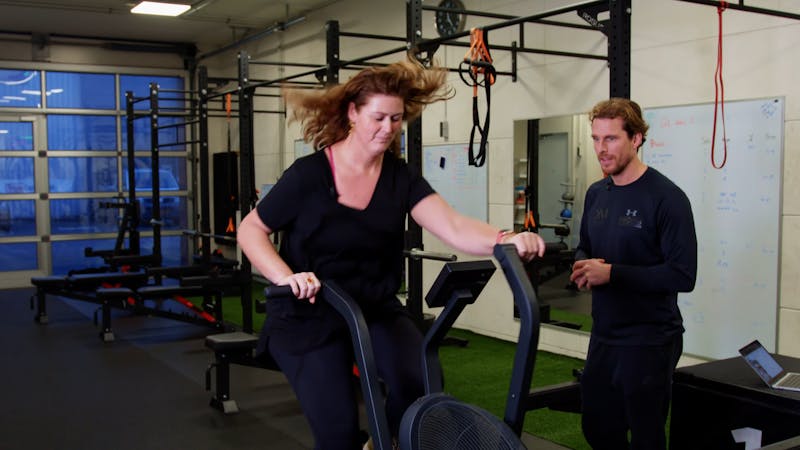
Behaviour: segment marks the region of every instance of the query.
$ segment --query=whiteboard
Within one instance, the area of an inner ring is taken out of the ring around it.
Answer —
[[[487,163],[480,167],[470,166],[468,162],[468,144],[452,144],[448,145],[427,146],[423,147],[423,176],[431,185],[454,209],[463,214],[484,221],[488,221],[487,178]],[[477,143],[474,147],[476,155],[478,148]]]
[[[727,161],[720,170],[711,165],[711,143],[713,128],[714,104],[707,104],[646,109],[643,116],[650,126],[646,142],[642,147],[642,160],[660,171],[682,188],[691,201],[698,239],[698,272],[694,292],[679,295],[679,305],[685,322],[684,350],[687,354],[716,359],[737,356],[739,348],[757,338],[771,351],[775,351],[777,332],[780,224],[784,101],[782,97],[724,103],[727,141]],[[721,111],[719,110],[714,154],[717,167],[723,162]]]

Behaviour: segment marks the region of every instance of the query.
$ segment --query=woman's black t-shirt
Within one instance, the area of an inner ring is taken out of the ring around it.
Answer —
[[[368,321],[406,311],[395,295],[400,287],[404,264],[404,233],[407,214],[419,201],[434,192],[430,185],[402,160],[389,153],[385,154],[380,174],[372,197],[365,210],[357,210],[338,203],[330,165],[324,151],[319,151],[299,159],[290,166],[257,206],[257,212],[263,223],[275,232],[282,232],[279,254],[294,272],[314,272],[320,280],[333,280],[359,303]],[[323,342],[334,332],[342,330],[344,323],[320,296],[314,305],[301,301],[269,301],[267,307],[267,316],[261,338],[278,339],[280,344],[300,352]]]

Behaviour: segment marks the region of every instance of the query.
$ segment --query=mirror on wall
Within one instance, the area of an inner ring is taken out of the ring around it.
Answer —
[[[583,199],[587,186],[602,176],[593,152],[587,115],[574,115],[520,120],[514,121],[514,178],[515,194],[514,222],[516,231],[535,228],[547,244],[546,256],[529,264],[529,272],[540,302],[542,323],[587,332],[591,330],[591,292],[577,290],[569,280],[575,250],[579,242],[579,232],[583,206]]]

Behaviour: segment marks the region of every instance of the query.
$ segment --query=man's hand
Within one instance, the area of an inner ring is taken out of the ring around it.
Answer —
[[[590,289],[595,286],[606,284],[610,281],[611,264],[606,264],[604,259],[595,258],[576,261],[573,265],[570,281],[575,282],[579,289]]]

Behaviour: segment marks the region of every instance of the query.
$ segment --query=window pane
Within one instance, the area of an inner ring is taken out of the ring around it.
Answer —
[[[105,208],[100,205],[109,199],[86,198],[82,199],[50,199],[51,229],[51,234],[74,234],[108,232],[115,232],[119,229],[118,220],[120,210],[113,208]]]
[[[112,116],[66,115],[47,115],[48,149],[70,151],[96,150],[115,151],[117,147],[117,131],[116,118]]]
[[[47,104],[48,108],[114,109],[116,109],[115,98],[115,78],[113,74],[72,73],[68,72],[46,72]]]
[[[9,271],[32,270],[38,269],[38,262],[37,243],[32,242],[30,243],[12,243],[0,244],[0,271]]]
[[[160,151],[185,151],[186,131],[185,127],[181,126],[160,129],[158,133],[158,142]],[[134,151],[148,151],[152,149],[151,140],[151,127],[149,118],[139,118],[133,121],[134,137]],[[173,124],[185,123],[185,119],[181,117],[162,117],[158,118],[158,126]],[[122,143],[124,149],[127,150],[127,122],[125,116],[123,116],[122,127]],[[178,145],[170,145],[168,144],[182,143]]]
[[[53,275],[63,275],[72,271],[95,267],[104,267],[104,261],[99,257],[84,257],[84,251],[87,247],[97,250],[112,250],[116,242],[112,239],[89,239],[85,240],[65,241],[53,241],[52,247]],[[162,247],[163,266],[183,266],[189,264],[187,241],[179,236],[162,237],[161,243]],[[153,241],[151,237],[142,238],[140,242],[141,254],[146,255],[152,254]],[[34,245],[34,256],[35,254],[35,242]],[[124,244],[127,248],[128,243]]]
[[[159,159],[160,213],[163,223],[162,228],[169,229],[180,229],[188,227],[187,200],[186,196],[171,196],[170,192],[185,190],[187,185],[185,159],[176,157],[165,157]],[[143,229],[151,227],[150,221],[152,217],[152,174],[150,158],[136,158],[136,168],[134,174],[135,181],[137,188],[137,201],[140,207],[140,225]],[[123,191],[128,192],[127,160],[123,160]]]
[[[135,98],[149,97],[150,93],[149,86],[151,82],[157,83],[159,87],[159,109],[178,111],[186,108],[185,103],[183,100],[185,94],[172,92],[162,92],[166,90],[184,90],[183,78],[179,77],[150,76],[144,75],[120,75],[120,110],[126,110],[126,100],[125,96],[127,91],[132,91]],[[146,101],[136,102],[134,106],[135,110],[146,110],[150,109],[150,103]]]
[[[186,229],[188,225],[187,208],[187,197],[160,196],[160,215],[163,223],[161,229],[172,230]],[[153,212],[152,209],[153,205],[152,197],[137,197],[136,201],[140,204],[140,230],[148,230],[152,228],[151,220]]]
[[[34,159],[27,157],[0,157],[0,194],[34,193]]]
[[[88,239],[86,240],[64,241],[56,241],[52,242],[52,275],[66,275],[71,271],[104,266],[104,261],[99,257],[83,257],[85,248],[89,247],[96,250],[113,249],[115,244],[114,239]]]
[[[178,157],[159,157],[159,167],[160,171],[159,182],[162,191],[187,190],[187,174],[186,159]],[[151,172],[151,159],[148,157],[140,157],[135,159],[136,165],[136,169],[134,175],[136,181],[137,191],[148,191],[152,189]],[[128,191],[127,166],[127,158],[122,161],[123,181],[123,190]]]
[[[33,126],[32,122],[0,122],[0,150],[9,150],[13,151],[26,150],[33,150]]]
[[[54,193],[91,192],[118,192],[117,173],[117,159],[113,157],[49,157],[48,161],[49,179],[49,192]]]
[[[188,242],[180,236],[167,236],[161,238],[162,256],[162,266],[183,266],[189,264],[188,257]],[[141,243],[142,254],[152,254],[153,239],[150,237],[144,238],[143,236]]]
[[[176,126],[158,130],[158,139],[159,151],[186,151],[186,141],[187,139],[185,126]],[[161,126],[171,124],[181,124],[186,122],[186,117],[171,117],[159,116],[158,125]]]
[[[35,205],[34,200],[0,200],[0,236],[36,236]]]
[[[41,80],[39,71],[21,70],[14,70],[0,69],[0,107],[24,107],[41,108],[42,104],[41,87]]]

